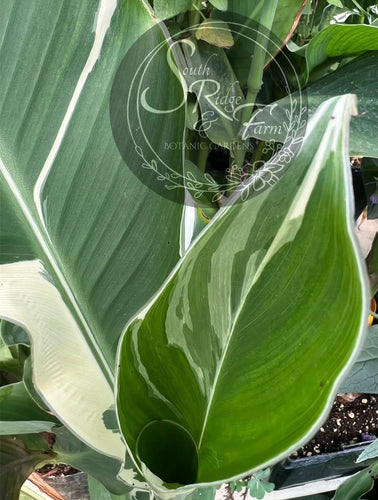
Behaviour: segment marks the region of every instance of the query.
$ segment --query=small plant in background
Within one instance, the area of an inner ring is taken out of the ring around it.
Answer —
[[[270,469],[266,469],[258,472],[250,477],[249,478],[231,482],[228,486],[231,496],[235,491],[242,494],[240,496],[245,499],[248,493],[252,498],[260,500],[264,498],[265,494],[272,492],[274,488],[274,484],[267,481],[271,473]]]

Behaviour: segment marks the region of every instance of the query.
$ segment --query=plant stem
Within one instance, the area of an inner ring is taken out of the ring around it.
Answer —
[[[361,5],[355,0],[352,0],[352,1],[359,11],[365,15],[366,16],[368,16],[367,10],[366,12]]]
[[[201,6],[202,0],[194,0],[192,5],[192,9],[190,13],[190,17],[189,20],[190,26],[195,26],[199,24],[201,19]]]
[[[199,169],[203,172],[205,172],[206,168],[207,159],[209,154],[210,150],[207,144],[206,145],[206,147],[202,149],[201,147],[199,150],[199,151],[197,159],[197,165]],[[201,143],[201,144],[205,144],[206,143]]]
[[[262,158],[263,154],[263,151],[266,145],[265,141],[262,140],[260,141],[255,154],[253,157],[253,162],[257,162],[258,161]]]
[[[247,84],[246,106],[243,111],[242,115],[241,124],[247,123],[251,117],[257,96],[262,86],[263,78],[263,74],[266,58],[266,51],[269,41],[268,37],[271,31],[276,11],[278,0],[268,0],[264,5],[263,13],[262,14],[259,25],[263,28],[264,32],[259,31],[257,37],[249,73]],[[235,162],[238,167],[242,167],[245,159],[245,149],[237,147],[235,153]]]

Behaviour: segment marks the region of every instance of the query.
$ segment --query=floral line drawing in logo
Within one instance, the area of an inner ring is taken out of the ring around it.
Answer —
[[[166,38],[156,43],[144,46],[143,37],[126,55],[117,74],[111,95],[111,118],[113,134],[118,148],[127,166],[149,187],[161,195],[182,203],[184,197],[170,194],[182,190],[189,193],[194,201],[205,198],[213,203],[221,204],[232,195],[234,200],[243,200],[252,192],[258,192],[274,184],[285,172],[301,145],[306,125],[307,109],[300,91],[299,81],[295,84],[296,93],[291,92],[289,84],[283,71],[279,67],[287,96],[272,104],[262,104],[257,101],[249,104],[241,81],[232,70],[225,50],[201,40],[198,34],[200,26],[186,28],[173,36],[165,33]],[[176,102],[169,98],[169,91],[159,89],[162,94],[159,99],[150,84],[155,79],[163,64],[176,84],[168,90],[175,93]],[[267,55],[271,62],[282,45],[281,41],[270,40],[271,34],[262,32],[260,26],[254,27],[248,25],[248,34],[253,49],[257,36],[265,36],[271,45]],[[210,158],[215,151],[221,151],[218,156],[226,155],[228,165],[223,166],[222,174],[214,177],[214,170],[206,159],[199,169],[196,161],[199,157]],[[230,34],[241,33],[245,36],[243,23],[230,22],[225,29],[221,23],[219,30],[228,29]],[[158,132],[151,136],[151,123],[156,123]],[[151,39],[158,38],[154,33],[145,34]],[[128,71],[131,64],[136,68],[133,72]],[[182,129],[182,140],[176,137]],[[170,127],[170,123],[177,124],[174,130]],[[136,58],[140,58],[140,63],[135,65]]]
[[[187,188],[195,199],[199,199],[206,194],[212,194],[211,202],[216,202],[225,198],[229,192],[240,192],[242,201],[246,200],[252,191],[259,192],[276,183],[283,174],[295,155],[296,149],[302,142],[304,136],[294,133],[300,128],[304,129],[306,122],[303,118],[307,111],[307,107],[298,108],[298,101],[294,100],[292,109],[285,112],[289,123],[284,122],[283,126],[290,141],[283,145],[272,140],[266,142],[263,149],[264,154],[271,153],[272,157],[269,162],[259,161],[253,163],[245,162],[242,167],[235,164],[225,170],[227,183],[218,184],[211,175],[205,172],[202,176],[204,180],[197,178],[190,170],[181,174],[168,167],[168,172],[163,173],[159,171],[156,159],[147,160],[140,146],[135,145],[135,151],[142,160],[142,168],[153,171],[158,181],[163,182],[167,190]],[[185,150],[185,144],[181,143],[181,147]],[[246,171],[251,172],[246,176]]]

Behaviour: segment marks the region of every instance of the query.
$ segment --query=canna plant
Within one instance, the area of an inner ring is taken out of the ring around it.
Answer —
[[[331,17],[327,2],[280,1],[92,0],[4,0],[0,5],[0,87],[1,245],[1,428],[2,498],[17,499],[23,482],[38,465],[63,461],[88,473],[92,499],[151,494],[163,498],[204,495],[212,499],[217,484],[238,479],[273,465],[309,439],[325,418],[335,393],[363,343],[370,299],[365,268],[354,237],[349,155],[376,157],[377,112],[373,105],[377,65],[378,35],[374,9],[364,3],[356,24],[340,21],[334,3]],[[353,6],[338,7],[353,20]],[[326,11],[329,21],[315,24]]]

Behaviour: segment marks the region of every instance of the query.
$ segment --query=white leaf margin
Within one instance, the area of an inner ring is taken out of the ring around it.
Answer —
[[[30,336],[33,383],[47,406],[53,409],[56,416],[80,439],[99,452],[123,461],[125,457],[126,451],[120,434],[106,428],[103,418],[105,412],[112,408],[114,404],[113,391],[92,351],[86,342],[74,317],[57,289],[50,280],[41,262],[37,260],[5,264],[0,269],[0,301],[2,305],[2,317],[22,327]]]
[[[305,147],[306,138],[314,132],[323,113],[329,113],[331,118],[320,142],[318,151],[336,153],[339,149],[339,139],[342,138],[344,162],[344,167],[346,219],[346,224],[357,261],[361,282],[361,289],[364,302],[361,313],[360,326],[350,358],[338,374],[320,416],[308,431],[292,446],[272,459],[261,464],[257,467],[221,481],[207,482],[186,485],[173,490],[167,488],[162,480],[152,473],[144,463],[139,466],[127,444],[127,450],[138,471],[142,473],[151,489],[161,500],[170,500],[174,497],[185,497],[193,492],[193,488],[198,489],[207,488],[211,486],[218,487],[224,482],[235,481],[260,470],[271,466],[286,458],[294,451],[305,444],[316,432],[326,419],[341,382],[346,376],[355,362],[365,342],[370,300],[370,292],[364,259],[356,236],[353,222],[354,208],[354,198],[351,174],[349,166],[349,125],[351,117],[358,114],[357,107],[357,97],[353,94],[345,94],[341,96],[333,97],[322,103],[311,118],[307,126],[306,133],[302,146]],[[119,388],[118,383],[121,350],[123,339],[132,323],[137,320],[143,320],[180,268],[198,242],[212,227],[242,196],[244,191],[249,189],[249,182],[254,182],[252,177],[245,185],[244,190],[240,190],[234,193],[199,235],[186,248],[182,248],[183,253],[182,257],[155,295],[128,321],[121,335],[117,353],[115,398],[117,402]],[[305,178],[306,189],[297,197],[298,205],[291,214],[292,219],[302,218],[317,177],[324,166],[314,159]],[[117,411],[118,424],[120,429],[119,415]],[[340,123],[344,125],[339,131]]]

